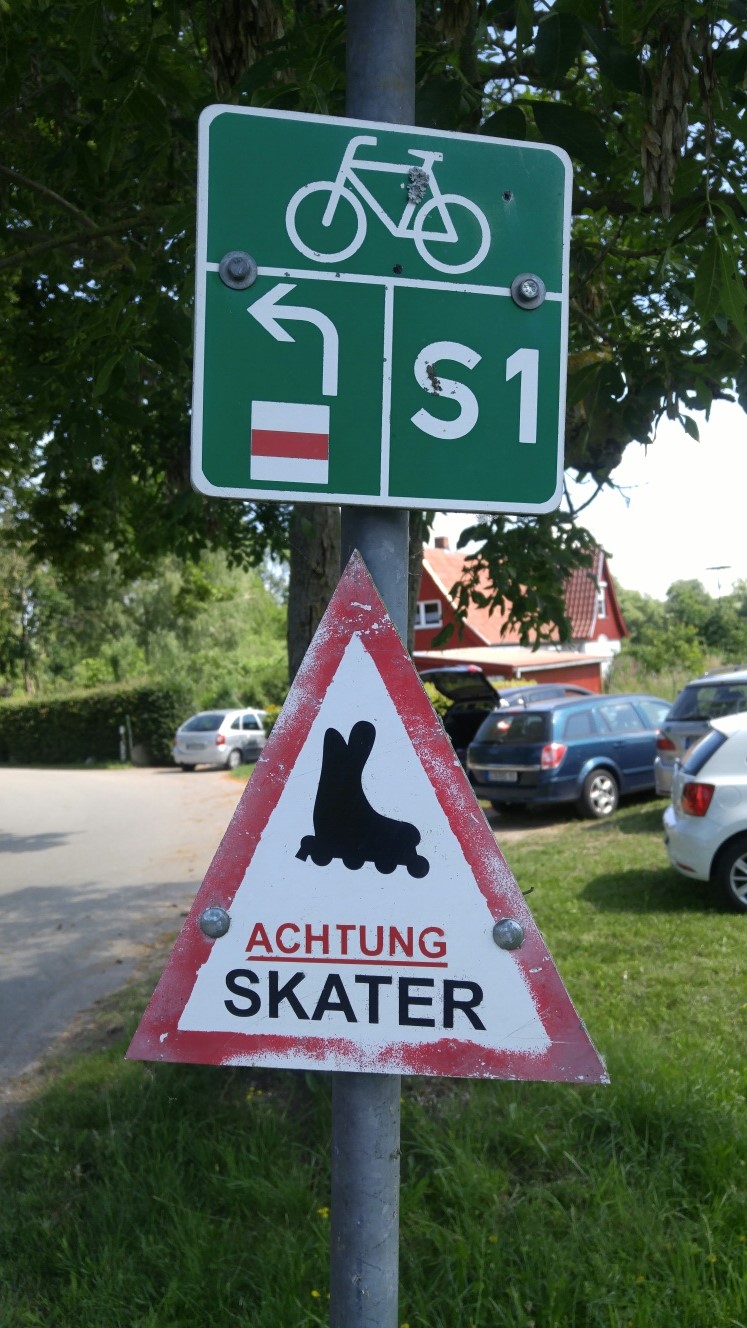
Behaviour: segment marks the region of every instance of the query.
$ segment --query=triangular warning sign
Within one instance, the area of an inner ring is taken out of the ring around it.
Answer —
[[[360,555],[352,555],[211,866],[127,1054],[129,1058],[201,1063],[606,1083],[606,1072],[555,969],[554,964]],[[504,949],[494,939],[494,925],[510,920],[498,933],[521,943]]]

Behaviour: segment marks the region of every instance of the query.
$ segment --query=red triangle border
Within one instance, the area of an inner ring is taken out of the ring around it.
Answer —
[[[151,1000],[126,1053],[128,1059],[210,1064],[277,1064],[282,1057],[291,1069],[300,1052],[304,1061],[328,1070],[331,1055],[338,1069],[462,1077],[606,1083],[608,1075],[572,1003],[476,798],[359,553],[354,553],[334,593],[263,752],[209,868]],[[352,635],[357,635],[379,672],[494,919],[509,916],[522,923],[526,940],[514,954],[551,1043],[541,1054],[487,1048],[467,1039],[448,1038],[414,1045],[393,1044],[381,1050],[374,1062],[351,1038],[212,1033],[181,1030],[177,1026],[200,970],[216,941],[204,936],[198,918],[210,905],[229,909],[285,784],[286,774],[295,764]]]

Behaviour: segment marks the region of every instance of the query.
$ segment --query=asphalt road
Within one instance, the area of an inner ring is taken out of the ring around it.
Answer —
[[[245,787],[221,771],[203,770],[188,775],[176,770],[58,770],[0,769],[0,1105],[8,1096],[12,1079],[30,1070],[75,1016],[126,982],[154,942],[179,928]]]

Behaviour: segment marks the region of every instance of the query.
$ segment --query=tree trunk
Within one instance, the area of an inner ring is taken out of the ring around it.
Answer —
[[[423,549],[430,523],[428,514],[411,509],[409,516],[409,555],[408,578],[408,634],[407,647],[412,655],[414,647],[414,631],[421,579],[422,575]]]
[[[340,571],[340,509],[331,505],[297,504],[291,517],[289,537],[290,551],[290,571],[287,628],[289,679],[293,680],[315,631],[339,579]]]

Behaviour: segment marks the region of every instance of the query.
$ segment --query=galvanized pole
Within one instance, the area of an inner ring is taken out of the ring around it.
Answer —
[[[330,1328],[397,1328],[398,1316],[400,1076],[341,1072],[333,1075]],[[347,113],[350,117],[390,123],[414,123],[415,43],[415,0],[347,0]],[[355,548],[360,550],[402,640],[408,641],[408,511],[349,507],[342,510],[342,566]]]

